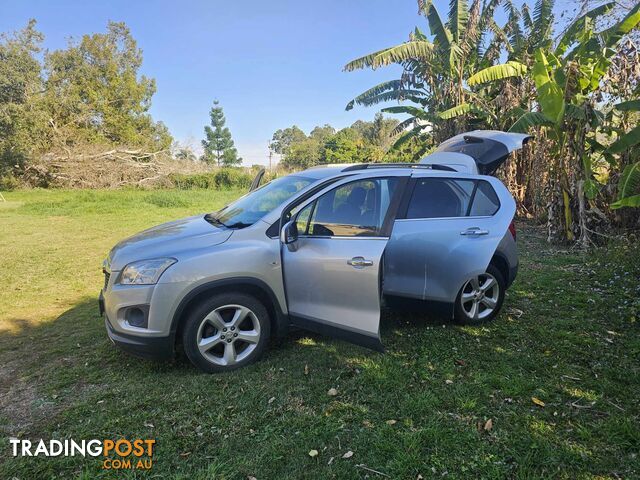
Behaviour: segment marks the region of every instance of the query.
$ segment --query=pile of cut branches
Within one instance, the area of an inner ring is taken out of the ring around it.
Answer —
[[[36,187],[81,188],[115,188],[129,186],[150,188],[170,185],[169,176],[176,173],[187,174],[203,173],[211,170],[210,166],[203,162],[188,160],[179,160],[172,157],[168,150],[146,151],[142,149],[122,148],[100,149],[95,148],[69,151],[49,152],[23,167],[16,167],[15,176],[21,179],[25,186]]]

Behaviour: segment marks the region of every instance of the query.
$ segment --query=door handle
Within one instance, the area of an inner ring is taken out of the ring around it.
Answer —
[[[461,232],[460,231],[460,235],[467,236],[475,236],[488,235],[490,231],[483,229],[478,228],[480,227],[473,227],[468,229]]]
[[[349,260],[347,260],[347,264],[352,266],[355,268],[362,268],[367,266],[371,266],[373,265],[373,261],[372,260],[368,260],[361,256],[357,256]]]

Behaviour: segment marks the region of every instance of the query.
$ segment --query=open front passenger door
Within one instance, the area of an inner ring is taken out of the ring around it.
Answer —
[[[340,338],[377,350],[383,350],[379,335],[380,311],[380,281],[382,257],[389,238],[393,221],[408,175],[400,172],[369,174],[353,176],[336,183],[297,206],[291,221],[284,226],[281,237],[282,266],[288,310],[292,323],[299,327]],[[291,208],[285,208],[283,217]]]

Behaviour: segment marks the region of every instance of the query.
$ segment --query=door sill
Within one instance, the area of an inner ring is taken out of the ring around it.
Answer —
[[[351,343],[383,353],[384,347],[378,336],[374,336],[363,333],[345,329],[344,327],[340,327],[314,319],[300,315],[296,315],[290,314],[291,324],[297,327],[317,333],[322,335],[347,341]]]

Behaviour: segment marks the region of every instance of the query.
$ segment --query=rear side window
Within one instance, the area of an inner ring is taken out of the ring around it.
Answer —
[[[406,214],[406,219],[431,218],[445,218],[473,216],[490,216],[496,213],[499,208],[499,200],[493,188],[487,181],[481,180],[452,179],[442,178],[420,178],[416,184]]]
[[[496,193],[491,185],[487,181],[481,180],[478,183],[470,213],[470,216],[489,216],[493,215],[498,211],[500,204]]]
[[[406,218],[432,218],[455,217],[466,216],[475,183],[473,180],[460,180],[436,178],[420,178],[416,184],[408,208]]]

